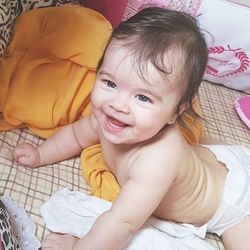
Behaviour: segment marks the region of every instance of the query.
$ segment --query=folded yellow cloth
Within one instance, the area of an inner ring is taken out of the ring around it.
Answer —
[[[120,188],[113,174],[109,170],[103,158],[102,152],[99,144],[87,148],[82,152],[81,157],[82,170],[84,178],[89,185],[91,190],[91,194],[98,197],[109,201],[113,201],[116,197],[119,192]]]
[[[21,127],[27,127],[36,134],[44,138],[48,137],[63,125],[70,123],[90,113],[90,94],[95,78],[95,68],[111,32],[111,25],[103,16],[89,9],[74,5],[65,5],[60,7],[36,9],[25,13],[16,20],[14,27],[12,40],[6,51],[4,57],[0,59],[0,113],[0,131]],[[95,145],[84,150],[81,156],[83,174],[91,189],[92,195],[111,201],[115,200],[120,188],[115,178],[106,165],[99,145]],[[193,122],[192,118],[184,114],[184,118],[190,130],[182,128],[183,133],[189,143],[196,143],[202,135],[204,126],[199,122]],[[200,107],[198,102],[194,105],[199,112]]]
[[[195,144],[199,143],[200,140],[203,136],[204,138],[204,125],[202,121],[198,119],[195,120],[193,117],[188,114],[184,112],[183,114],[182,112],[182,118],[184,122],[186,125],[186,127],[181,126],[180,128],[182,133],[189,144]],[[201,116],[202,116],[202,111],[200,105],[200,103],[198,99],[196,99],[193,104],[193,107],[196,112]]]
[[[90,94],[95,78],[95,68],[105,46],[107,40],[112,30],[110,23],[100,14],[90,9],[75,5],[64,5],[60,7],[55,7],[36,9],[25,13],[18,18],[14,25],[12,39],[4,55],[0,60],[0,112],[2,112],[2,119],[0,116],[0,131],[8,130],[12,128],[21,127],[27,127],[36,134],[42,137],[47,138],[52,134],[60,127],[77,119],[82,116],[89,114],[90,110],[89,104]]]

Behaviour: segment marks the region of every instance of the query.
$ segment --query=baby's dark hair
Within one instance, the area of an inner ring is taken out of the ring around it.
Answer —
[[[178,79],[182,79],[183,87],[180,94],[180,99],[176,108],[177,119],[180,124],[186,126],[180,115],[183,104],[186,107],[185,112],[191,115],[195,118],[199,117],[193,107],[193,102],[198,92],[206,66],[208,57],[207,46],[204,38],[195,19],[189,15],[181,12],[156,7],[148,8],[141,11],[127,20],[121,23],[114,29],[108,42],[106,48],[114,41],[121,41],[123,47],[127,47],[133,56],[134,60],[142,78],[145,71],[145,62],[150,62],[161,72],[169,75],[173,69],[167,69],[166,62],[166,53],[173,51],[173,57],[175,57],[174,53],[180,51],[183,55],[181,61],[179,74]],[[99,70],[103,62],[106,49],[98,64],[97,70]],[[181,57],[178,55],[177,60]]]

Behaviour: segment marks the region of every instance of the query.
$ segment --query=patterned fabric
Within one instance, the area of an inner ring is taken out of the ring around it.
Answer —
[[[67,187],[71,190],[78,191],[85,193],[89,193],[88,188],[83,179],[78,156],[70,160],[63,161],[59,163],[39,168],[33,170],[13,163],[11,155],[11,152],[16,145],[25,141],[29,142],[35,145],[41,144],[42,140],[38,137],[34,136],[30,131],[17,129],[7,132],[0,133],[0,193],[6,196],[10,196],[15,203],[23,207],[26,211],[30,218],[36,225],[36,235],[39,241],[48,233],[40,214],[40,207],[54,192],[62,188]]]
[[[11,31],[15,18],[24,12],[32,9],[46,7],[54,7],[62,5],[67,3],[78,4],[78,0],[28,0],[30,1],[22,0],[0,0],[0,55],[1,57],[10,40],[11,36]]]
[[[6,208],[1,200],[0,201],[0,234],[2,247],[1,245],[0,249],[7,250],[19,250],[20,248],[20,247],[16,238],[14,234],[13,235],[12,224],[11,219],[9,214]]]
[[[141,10],[148,7],[152,7],[154,6],[158,7],[171,9],[188,13],[194,16],[196,15],[202,0],[128,0],[128,4],[125,11],[123,18],[123,20],[126,20]]]
[[[36,145],[41,143],[42,139],[33,135],[31,132],[25,129],[18,129],[7,132],[0,133],[0,193],[11,197],[14,202],[25,208],[31,219],[35,222],[37,228],[36,235],[39,241],[48,233],[40,214],[40,206],[55,192],[67,186],[71,191],[78,191],[89,194],[89,189],[82,176],[79,157],[77,157],[55,164],[35,169],[30,169],[13,163],[11,157],[11,150],[18,144],[26,141]],[[243,122],[238,117],[233,105],[233,103],[236,98],[244,95],[244,93],[229,89],[219,85],[215,85],[204,82],[201,87],[200,92],[201,105],[204,117],[206,119],[205,132],[207,136],[221,139],[230,143],[234,143],[244,145],[250,148],[250,135],[249,131]],[[220,250],[224,249],[219,238],[212,234],[207,234],[206,240],[216,248]]]
[[[217,138],[230,144],[238,144],[243,145],[250,148],[250,134],[248,128],[238,116],[236,111],[234,107],[234,101],[238,98],[246,95],[242,92],[238,91],[204,81],[201,87],[200,94],[200,98],[203,115],[206,121],[205,126],[205,133],[207,137]]]
[[[250,43],[249,45],[250,37],[250,25],[249,21],[250,15],[250,8],[235,4],[229,1],[207,0],[203,0],[198,11],[199,21],[200,27],[205,31],[204,33],[208,48],[209,58],[207,68],[204,77],[205,80],[226,86],[227,87],[246,92],[246,93],[250,94],[250,83],[249,79],[250,73]]]

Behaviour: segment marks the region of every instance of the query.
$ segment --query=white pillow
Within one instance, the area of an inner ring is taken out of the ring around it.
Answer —
[[[203,79],[213,82],[224,85],[228,87],[250,93],[250,8],[227,1],[221,0],[202,0],[200,7],[199,7],[197,15],[201,14],[198,18],[201,28],[209,32],[212,35],[206,34],[206,38],[209,49],[209,57],[208,66]]]
[[[147,7],[156,6],[186,12],[194,16],[198,16],[200,27],[211,34],[206,34],[206,38],[209,49],[209,60],[207,69],[204,76],[204,79],[215,83],[222,84],[228,87],[250,93],[250,12],[250,8],[246,5],[250,6],[249,0],[234,0],[239,4],[224,0],[152,0],[128,0],[128,4],[124,13],[123,20],[125,20],[142,9]]]

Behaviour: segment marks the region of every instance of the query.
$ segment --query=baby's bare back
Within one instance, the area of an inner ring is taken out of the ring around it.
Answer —
[[[196,145],[194,146],[190,146],[188,161],[183,157],[185,160],[180,168],[179,175],[165,196],[160,205],[155,212],[155,215],[164,219],[184,223],[189,223],[198,226],[205,224],[214,214],[218,208],[221,202],[223,194],[225,180],[227,173],[226,167],[221,163],[216,160],[216,158],[210,150],[201,146]]]

